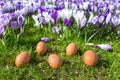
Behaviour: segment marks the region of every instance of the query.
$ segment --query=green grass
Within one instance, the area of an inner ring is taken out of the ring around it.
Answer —
[[[106,31],[101,30],[97,31],[99,32],[93,33],[92,29],[87,30],[87,28],[82,31],[77,30],[74,25],[71,28],[65,29],[64,33],[62,30],[62,37],[60,37],[56,34],[51,33],[51,28],[48,27],[50,26],[43,26],[43,28],[38,27],[40,28],[33,27],[32,22],[31,20],[31,24],[29,24],[25,25],[25,27],[24,31],[20,36],[20,37],[17,43],[17,39],[14,33],[18,34],[17,28],[14,32],[12,29],[8,28],[6,35],[5,34],[0,42],[0,80],[49,80],[98,80],[119,80],[120,78],[120,36],[115,33],[117,32],[110,32],[112,31],[106,29]],[[82,58],[85,51],[90,49],[94,50],[99,56],[99,59],[98,64],[94,67],[87,67],[83,62]],[[15,59],[18,54],[23,51],[29,51],[31,55],[31,59],[30,63],[21,68],[16,67],[15,64]],[[35,48],[36,44],[41,40],[41,38],[45,36],[51,38],[55,39],[46,43],[48,50],[44,56],[38,55],[35,50]],[[48,56],[53,53],[57,54],[62,58],[63,62],[63,64],[61,68],[57,69],[53,69],[49,66],[48,61]],[[101,43],[108,43],[112,42],[113,50],[111,51],[104,51],[100,49],[94,47],[86,46],[85,44],[86,42]],[[65,51],[66,47],[70,42],[75,42],[77,45],[79,49],[78,53],[74,56],[73,57],[69,57],[67,56]],[[5,44],[3,46],[2,39]]]

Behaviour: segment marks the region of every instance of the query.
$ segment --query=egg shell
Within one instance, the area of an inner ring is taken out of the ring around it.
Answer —
[[[30,59],[30,54],[27,52],[23,52],[19,54],[18,54],[16,58],[15,63],[17,67],[23,66],[25,63],[29,63]]]
[[[68,56],[72,56],[76,54],[78,50],[78,48],[76,44],[72,42],[72,43],[69,44],[66,48],[66,53]]]
[[[37,45],[36,48],[36,50],[38,54],[42,54],[42,55],[46,53],[47,49],[47,47],[45,43],[45,42],[40,41]]]
[[[60,57],[56,54],[51,54],[50,56],[49,54],[48,62],[51,67],[55,69],[59,68],[60,66],[61,68],[62,63],[63,63]]]
[[[92,50],[87,50],[84,54],[83,59],[84,63],[88,66],[95,66],[98,62],[98,55]]]

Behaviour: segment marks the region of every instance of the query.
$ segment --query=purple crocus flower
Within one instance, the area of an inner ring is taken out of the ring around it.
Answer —
[[[11,21],[10,24],[13,29],[15,29],[17,25],[17,21]]]
[[[21,14],[20,16],[18,16],[17,20],[19,29],[21,30],[22,29],[23,21],[24,23],[24,18]]]
[[[67,26],[67,27],[71,25],[72,21],[71,17],[70,19],[65,18],[64,21],[65,26]]]
[[[5,2],[4,4],[4,1],[0,1],[0,7],[4,6]]]
[[[11,13],[10,15],[12,18],[12,19],[16,18],[17,15],[15,13]]]
[[[39,22],[40,20],[40,23],[44,24],[48,24],[47,23],[44,17],[40,17]]]
[[[37,10],[38,10],[39,13],[41,13],[45,11],[46,10],[43,6],[39,6]]]
[[[115,26],[112,26],[113,31],[119,24],[120,26],[120,19],[118,17],[114,16],[113,15],[111,22],[112,20],[112,24]]]
[[[37,3],[38,3],[38,0],[33,0]]]
[[[0,35],[3,34],[4,30],[4,26],[0,26]]]
[[[40,39],[44,42],[47,42],[51,40],[52,39],[47,37],[43,37]]]
[[[55,11],[51,13],[51,17],[53,18],[55,26],[57,23],[58,13],[55,9]]]
[[[99,19],[99,18],[100,17],[97,16],[93,17],[91,21],[93,25],[97,23]]]
[[[57,6],[53,9],[56,10],[62,10],[64,8],[60,6]]]
[[[16,10],[20,10],[22,7],[21,2],[17,2],[16,6]]]
[[[57,33],[59,36],[60,32],[60,29],[59,28],[55,26],[55,27],[52,28],[52,32],[55,33]]]

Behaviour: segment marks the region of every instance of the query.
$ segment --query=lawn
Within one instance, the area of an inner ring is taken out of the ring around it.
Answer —
[[[23,28],[24,28],[22,33],[21,34],[19,33],[17,28],[14,30],[10,28],[10,25],[7,26],[6,34],[4,35],[0,41],[0,80],[119,80],[120,78],[120,37],[115,30],[114,32],[110,30],[109,31],[109,27],[103,30],[104,29],[100,29],[96,32],[93,32],[94,29],[90,28],[91,29],[85,28],[81,31],[75,26],[73,24],[71,27],[67,27],[63,26],[61,27],[66,29],[61,30],[61,36],[57,35],[59,34],[52,33],[52,29],[53,28],[48,25],[41,25],[38,27],[34,27],[33,25],[34,21],[30,18],[26,18],[26,23]],[[85,51],[91,49],[95,51],[98,55],[99,56],[99,60],[97,65],[93,67],[87,67],[84,63],[82,58]],[[18,54],[23,51],[27,51],[31,54],[31,59],[29,63],[22,67],[16,67],[15,63],[15,59]],[[63,65],[58,69],[53,69],[49,66],[48,61],[48,56],[53,53],[57,54],[61,57],[63,61]],[[41,39],[43,37],[47,37],[52,38],[52,40],[46,43],[48,49],[45,55],[40,55],[35,51],[36,45]],[[66,47],[70,42],[75,42],[77,45],[79,50],[77,54],[75,56],[69,57],[67,56],[65,51]],[[95,47],[88,46],[84,45],[87,43],[96,43],[103,44],[107,43],[112,45],[113,49],[114,50],[109,51],[105,51]],[[18,39],[16,36],[18,35],[20,34],[20,35]]]

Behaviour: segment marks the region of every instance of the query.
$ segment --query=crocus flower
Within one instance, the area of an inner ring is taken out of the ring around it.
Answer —
[[[95,46],[104,50],[112,50],[112,46],[108,44],[96,44]]]
[[[92,19],[94,16],[92,12],[89,12],[90,16],[88,20],[88,23],[91,23]]]
[[[10,24],[13,29],[15,29],[17,25],[17,21],[11,21]]]
[[[86,11],[88,8],[88,6],[90,2],[83,2],[83,7]]]
[[[4,26],[0,26],[0,35],[3,34],[4,30]]]
[[[24,23],[24,18],[21,14],[20,16],[18,16],[17,20],[19,29],[21,30],[22,29],[23,21]]]
[[[51,13],[51,17],[55,20],[54,21],[55,26],[57,23],[58,13],[59,12],[55,11]]]
[[[111,50],[112,50],[112,46],[109,44],[96,44],[90,43],[86,43],[86,45],[93,46],[94,46],[103,50],[108,50],[106,51]]]
[[[50,21],[54,22],[54,21],[51,16],[50,16],[48,12],[43,12],[42,14],[48,24]]]
[[[38,25],[42,23],[43,24],[48,24],[45,19],[45,18],[41,16],[39,19],[39,21],[40,21]]]
[[[73,16],[76,21],[78,26],[79,26],[81,21],[83,18],[84,16],[85,18],[84,11],[78,11],[77,13],[73,15]]]
[[[113,29],[117,27],[120,23],[120,19],[117,18],[119,17],[113,16],[112,19],[112,24],[115,25],[111,27],[113,27]]]
[[[71,25],[72,21],[71,17],[70,19],[66,19],[65,17],[64,22],[65,26],[67,26],[67,27]]]
[[[87,21],[87,18],[85,16],[81,21],[80,25],[81,23],[80,29],[82,29],[85,25]]]
[[[36,16],[37,15],[32,15],[32,17],[35,22],[34,26],[39,26],[40,23],[39,22],[38,17],[39,19],[38,15]]]
[[[16,6],[16,10],[20,10],[22,7],[21,2],[17,2]]]
[[[107,25],[110,20],[112,16],[112,15],[113,14],[109,13],[106,18],[106,23]]]
[[[65,18],[70,19],[72,16],[72,10],[70,9],[71,10],[67,9],[62,9],[64,10],[58,11],[58,18],[62,18],[64,21]]]
[[[91,21],[91,22],[93,25],[97,23],[99,18],[98,16],[94,16]]]
[[[60,29],[59,28],[55,26],[55,27],[52,28],[52,32],[54,33],[58,33],[56,34],[60,35]]]
[[[51,38],[46,37],[42,37],[41,40],[45,42],[47,42],[51,40]]]
[[[18,16],[17,22],[18,20],[18,25],[22,26],[20,25],[22,25],[24,21],[24,17],[22,15]]]
[[[99,23],[102,23],[104,21],[105,17],[104,16],[100,16],[99,19]]]

